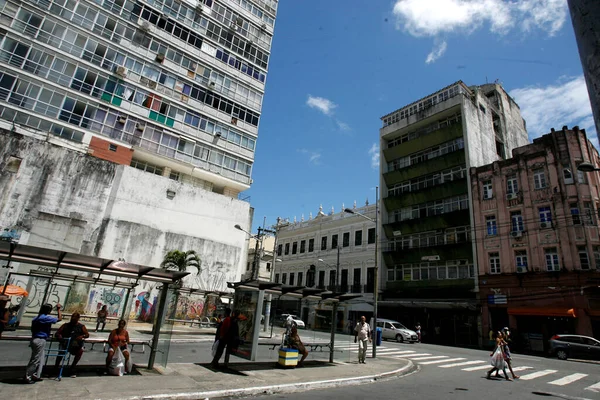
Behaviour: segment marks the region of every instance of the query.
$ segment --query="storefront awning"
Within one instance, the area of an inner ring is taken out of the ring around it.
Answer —
[[[570,317],[575,318],[577,317],[574,309],[560,308],[545,308],[525,307],[520,308],[508,308],[508,315],[527,316],[535,316],[558,317]]]
[[[461,301],[453,301],[431,300],[415,299],[413,300],[405,299],[397,300],[387,300],[378,302],[379,306],[392,306],[410,308],[418,308],[441,309],[465,309],[473,311],[477,310],[478,306],[475,302]]]

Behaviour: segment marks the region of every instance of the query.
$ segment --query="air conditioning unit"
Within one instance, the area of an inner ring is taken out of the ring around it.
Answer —
[[[527,267],[525,266],[517,266],[517,273],[526,273],[527,271]]]
[[[214,89],[216,86],[216,82],[212,81],[210,81],[208,85],[210,89]]]
[[[238,29],[238,25],[234,22],[233,21],[230,25],[230,29],[234,31],[237,31]]]
[[[263,23],[261,26],[261,29],[266,30],[267,29],[267,25]]]
[[[203,8],[202,4],[198,4],[195,9],[196,14],[202,14],[203,12]]]
[[[126,68],[122,66],[116,66],[115,71],[116,74],[121,77],[124,78],[126,77],[128,72],[127,68]]]
[[[128,119],[124,116],[120,116],[118,119],[118,123],[123,124],[125,124],[127,120]]]
[[[215,137],[221,137],[222,134],[221,131],[217,131],[216,133],[215,131]]]
[[[150,31],[151,27],[150,23],[146,21],[144,21],[139,24],[139,29],[144,32],[146,32]]]
[[[145,125],[144,125],[140,123],[136,123],[136,130],[139,131],[143,132],[145,128]]]
[[[506,197],[508,201],[509,200],[512,200],[517,198],[517,193],[508,193]]]
[[[165,58],[165,54],[161,53],[158,53],[156,56],[155,60],[160,63],[162,63],[163,62]]]
[[[189,96],[182,94],[181,97],[181,101],[185,103],[187,103],[189,100]]]
[[[552,227],[552,226],[551,222],[541,222],[539,227],[543,229]]]
[[[523,233],[522,231],[511,231],[511,237],[515,238],[516,237],[522,237]]]
[[[157,86],[157,82],[155,81],[149,81],[148,83],[148,87],[152,89],[155,89]]]

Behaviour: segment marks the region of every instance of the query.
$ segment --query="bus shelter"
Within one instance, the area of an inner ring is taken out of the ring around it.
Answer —
[[[331,311],[331,327],[329,340],[327,344],[329,351],[329,362],[333,362],[334,357],[336,317],[339,305],[360,297],[360,295],[328,291],[324,289],[312,288],[304,286],[291,286],[273,282],[253,280],[254,281],[229,282],[228,286],[235,290],[232,309],[240,312],[239,330],[240,344],[238,349],[234,350],[232,354],[252,361],[256,360],[261,332],[264,326],[264,320],[269,320],[271,316],[263,314],[263,310],[270,313],[273,301],[284,297],[293,298],[301,302],[324,304],[329,304]],[[277,319],[272,319],[271,330],[277,323]]]
[[[166,314],[166,304],[168,296],[173,295],[180,285],[181,279],[188,275],[188,272],[173,271],[130,263],[122,260],[113,260],[58,250],[0,241],[0,259],[7,262],[6,268],[12,269],[11,264],[19,263],[19,270],[23,265],[29,268],[29,272],[9,272],[4,288],[17,277],[27,276],[26,290],[31,298],[35,284],[40,284],[41,289],[35,291],[40,305],[46,302],[68,304],[69,298],[73,296],[72,289],[77,285],[102,286],[120,290],[125,297],[123,308],[120,312],[123,317],[127,310],[132,289],[144,282],[159,290],[159,297],[154,315],[152,349],[149,359],[148,368],[153,368],[157,353],[168,354],[168,352],[159,348],[160,341],[161,325]],[[22,301],[19,318],[21,318],[26,308],[26,302]],[[60,286],[66,289],[53,291],[53,284],[55,289]],[[50,297],[51,292],[54,297]]]

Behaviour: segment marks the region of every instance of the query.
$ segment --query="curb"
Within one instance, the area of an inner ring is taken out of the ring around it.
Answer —
[[[357,385],[371,383],[379,379],[405,376],[417,371],[418,367],[412,362],[408,360],[408,364],[402,368],[384,373],[364,376],[326,380],[285,384],[280,385],[262,386],[236,389],[198,392],[176,393],[141,396],[135,396],[118,399],[121,400],[156,400],[171,399],[186,400],[209,399],[228,397],[240,397],[291,393],[300,391],[338,387],[344,385]]]

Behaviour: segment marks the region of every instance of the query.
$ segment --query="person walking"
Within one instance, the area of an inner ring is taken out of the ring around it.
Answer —
[[[108,315],[107,306],[103,305],[101,309],[97,312],[97,316],[96,327],[95,332],[98,332],[99,326],[102,325],[102,328],[100,329],[101,333],[104,329],[106,324],[106,320]]]
[[[420,343],[422,338],[421,333],[421,327],[420,322],[417,322],[416,327],[415,325],[415,330],[417,334],[418,340],[419,344]]]
[[[497,332],[496,345],[495,349],[490,355],[492,358],[491,362],[493,367],[487,373],[487,379],[490,379],[492,372],[498,372],[497,376],[499,376],[499,370],[502,369],[506,380],[513,381],[507,374],[506,369],[507,364],[505,361],[505,356],[503,348],[503,336],[502,332]]]
[[[236,319],[240,312],[235,311],[232,317],[230,308],[225,310],[225,319],[223,320],[219,329],[219,341],[217,349],[212,361],[211,364],[214,368],[219,368],[219,361],[227,347],[224,366],[227,367],[230,352],[233,346],[238,345],[234,343],[234,338],[239,338],[239,332],[235,332],[239,329]]]
[[[358,363],[365,363],[366,354],[368,345],[372,340],[371,338],[372,334],[370,327],[368,323],[366,323],[366,317],[361,315],[360,322],[356,326],[354,330],[355,340],[354,338],[354,343],[358,343]]]
[[[62,320],[61,306],[58,303],[56,306],[58,317],[54,317],[49,315],[54,307],[50,304],[44,304],[40,309],[38,316],[33,319],[31,327],[32,337],[30,344],[32,353],[29,362],[27,366],[25,380],[29,384],[44,380],[41,377],[44,364],[45,349],[46,341],[50,336],[51,328],[52,324]]]
[[[515,374],[512,367],[512,359],[510,350],[509,346],[509,342],[513,342],[510,337],[510,332],[507,326],[502,330],[503,336],[502,344],[502,348],[504,355],[504,359],[511,373],[513,379],[521,378]],[[496,377],[499,377],[499,371],[496,371]]]

